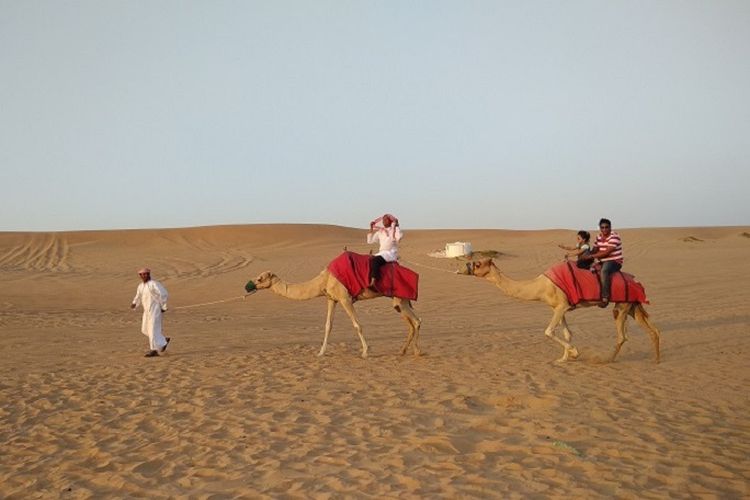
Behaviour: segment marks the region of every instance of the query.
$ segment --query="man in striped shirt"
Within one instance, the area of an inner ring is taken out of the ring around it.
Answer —
[[[601,264],[601,272],[600,276],[601,284],[601,298],[600,307],[607,307],[610,299],[611,281],[611,275],[616,272],[620,271],[623,261],[622,243],[619,234],[611,230],[611,223],[609,219],[603,218],[599,221],[600,234],[597,237],[593,252],[590,257],[598,259]]]

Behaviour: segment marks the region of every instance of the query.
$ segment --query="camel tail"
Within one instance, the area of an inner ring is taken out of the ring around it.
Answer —
[[[409,307],[409,308],[413,307],[410,300],[396,297],[394,297],[393,303],[393,307],[396,311],[400,313],[402,311],[401,306],[401,304],[405,304],[404,305]]]
[[[649,315],[641,303],[630,303],[624,311],[624,313],[638,320],[638,315],[645,320],[649,319]],[[619,312],[616,308],[613,311],[614,320],[618,318]]]
[[[629,307],[628,313],[631,317],[635,318],[637,314],[641,314],[644,319],[648,319],[649,315],[648,313],[641,303],[632,303],[630,309]]]

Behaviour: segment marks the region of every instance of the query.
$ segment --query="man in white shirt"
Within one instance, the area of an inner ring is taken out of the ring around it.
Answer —
[[[168,293],[161,283],[155,280],[151,279],[150,269],[146,268],[142,268],[137,272],[142,281],[137,288],[136,294],[131,304],[131,309],[136,309],[139,304],[143,307],[142,328],[142,333],[148,337],[149,341],[149,350],[144,357],[154,357],[165,351],[171,338],[162,336],[162,322],[163,314],[167,309]]]
[[[370,230],[367,235],[367,243],[371,244],[379,241],[379,251],[372,257],[370,265],[370,287],[372,287],[379,276],[380,267],[387,262],[393,262],[398,260],[398,243],[402,239],[403,234],[400,229],[398,219],[390,214],[386,214],[370,223]],[[383,227],[375,227],[382,219]]]

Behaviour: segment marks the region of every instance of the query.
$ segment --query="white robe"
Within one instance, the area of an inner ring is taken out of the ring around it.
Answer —
[[[142,333],[148,337],[150,350],[159,350],[166,345],[166,340],[162,332],[162,321],[163,311],[167,311],[167,305],[168,293],[161,283],[152,279],[144,283],[139,284],[134,298],[132,303],[137,307],[139,305],[143,306],[142,329]]]
[[[398,243],[402,238],[403,234],[398,226],[393,225],[388,228],[380,228],[374,232],[367,234],[367,239],[368,245],[378,241],[380,245],[379,252],[375,255],[382,256],[386,262],[392,262],[398,260]]]

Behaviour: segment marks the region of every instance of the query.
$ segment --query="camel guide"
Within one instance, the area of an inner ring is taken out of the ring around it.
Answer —
[[[166,350],[167,346],[171,339],[162,335],[162,325],[163,313],[167,311],[168,292],[161,283],[151,278],[151,269],[143,268],[137,272],[142,281],[137,288],[136,294],[131,304],[131,309],[135,310],[139,304],[143,307],[143,312],[141,332],[149,338],[149,350],[144,357],[155,357]]]

